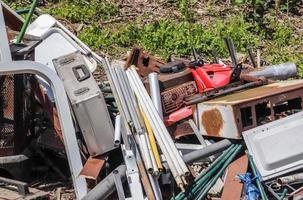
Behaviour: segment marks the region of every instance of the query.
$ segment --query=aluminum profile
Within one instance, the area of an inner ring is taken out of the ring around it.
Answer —
[[[269,180],[287,173],[303,168],[303,150],[302,146],[303,140],[303,136],[302,132],[303,126],[303,111],[295,114],[255,128],[251,129],[242,133],[247,146],[249,153],[253,156],[255,164],[258,170],[263,181]]]

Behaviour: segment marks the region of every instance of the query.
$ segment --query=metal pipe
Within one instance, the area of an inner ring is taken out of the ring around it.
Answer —
[[[225,170],[234,159],[240,151],[241,151],[242,145],[238,145],[236,149],[223,165],[213,178],[209,181],[207,185],[202,189],[201,189],[199,193],[195,199],[196,200],[202,200],[206,196],[208,192],[213,186],[217,181],[221,175],[222,175]]]
[[[196,125],[192,119],[189,119],[188,121],[189,125],[190,125],[199,141],[203,147],[207,146],[207,145],[202,135]]]
[[[129,68],[135,82],[135,87],[138,87],[138,91],[142,91],[142,97],[145,102],[143,106],[147,105],[147,109],[149,109],[151,118],[149,119],[155,121],[155,124],[159,127],[155,129],[158,130],[156,131],[161,130],[163,137],[164,135],[164,140],[168,145],[168,149],[173,153],[172,156],[174,162],[180,175],[189,175],[189,172],[185,164],[175,146],[168,132],[159,115],[157,115],[157,112],[143,85],[141,80],[138,75],[134,67],[133,66]],[[183,166],[182,164],[183,161]]]
[[[107,176],[90,191],[88,193],[82,200],[94,200],[105,199],[109,196],[116,190],[115,183],[115,178],[114,180],[115,175],[114,172],[112,172]],[[121,181],[124,182],[126,181],[126,167],[123,163],[123,165],[121,165],[114,170],[115,171],[118,173],[121,178]]]
[[[192,164],[192,163],[208,157],[215,154],[222,152],[226,149],[232,145],[232,144],[228,139],[224,139],[224,140],[218,142],[207,146],[201,149],[193,151],[193,152],[186,154],[182,156],[183,159],[186,164]],[[168,167],[166,163],[164,163],[163,165],[168,171]]]
[[[17,38],[16,43],[18,44],[22,41],[28,26],[30,22],[32,16],[37,5],[38,1],[39,0],[34,0],[28,13],[26,17],[25,21]]]
[[[187,106],[188,105],[191,105],[203,102],[204,101],[208,100],[221,96],[227,95],[231,93],[245,89],[246,89],[263,85],[267,83],[267,82],[263,80],[259,80],[259,81],[248,83],[235,87],[227,89],[211,95],[207,95],[207,93],[203,95],[201,95],[196,98],[185,102]]]
[[[277,179],[277,182],[282,185],[290,184],[296,182],[303,182],[303,173],[297,173],[299,174],[295,174],[287,176],[281,177]]]
[[[279,199],[280,200],[284,200],[284,198],[285,198],[288,191],[287,187],[286,189],[285,187]]]
[[[114,144],[115,146],[119,146],[121,143],[121,115],[117,115],[115,119],[115,125],[114,140]]]
[[[164,124],[159,115],[156,114],[157,112],[145,88],[144,87],[140,78],[136,71],[135,67],[133,66],[131,66],[128,70],[132,71],[135,81],[140,89],[138,90],[142,92],[143,99],[144,98],[145,99],[147,104],[147,108],[150,108],[151,112],[152,113],[153,113],[152,119],[156,119],[155,120],[159,127],[162,133],[162,134],[165,138],[169,147],[172,151],[176,159],[182,170],[184,175],[187,176],[190,174],[187,167],[182,159],[182,158],[175,145],[172,140],[172,139],[167,130]]]
[[[260,180],[258,175],[258,173],[254,163],[253,158],[251,155],[248,155],[248,159],[254,176],[255,177],[258,177],[258,178],[256,178],[256,183],[261,195],[261,199],[264,200],[268,200],[268,199],[265,192]]]
[[[115,170],[113,171],[115,184],[119,200],[124,200],[126,199],[125,196],[122,183],[121,178],[119,174],[119,171]]]
[[[186,164],[192,164],[192,163],[200,160],[201,159],[206,158],[210,156],[221,152],[228,148],[228,147],[232,145],[232,144],[228,139],[224,139],[224,140],[218,142],[207,146],[199,150],[194,151],[183,156],[183,159]]]
[[[200,186],[205,183],[208,179],[212,177],[213,175],[219,168],[228,158],[234,151],[237,148],[235,147],[237,146],[233,145],[227,149],[216,161],[218,161],[214,164],[213,164],[207,168],[207,172],[202,172],[202,177],[196,180],[195,179],[195,183],[193,187],[188,194],[186,194],[183,192],[179,193],[176,197],[175,199],[178,200],[183,199],[187,196],[188,197],[192,197],[198,191],[199,187]]]
[[[176,182],[179,187],[183,187],[183,183],[174,163],[171,156],[172,156],[171,152],[167,149],[167,145],[165,145],[162,139],[162,137],[154,123],[149,123],[151,124],[153,129],[154,129],[155,136],[161,149],[163,153],[166,158],[167,162],[170,167],[172,174]],[[137,88],[130,71],[126,71],[127,76],[130,84],[136,95],[144,111],[149,118],[148,118],[151,122],[153,119],[150,120],[151,116],[148,116],[149,114],[148,110],[145,105],[146,105],[141,96],[138,88]]]
[[[155,107],[159,114],[161,118],[162,120],[163,118],[162,104],[161,102],[160,89],[159,84],[158,77],[157,73],[153,72],[148,75],[149,81],[150,90],[151,98]]]
[[[269,79],[280,80],[285,80],[292,77],[296,77],[297,75],[297,68],[295,64],[294,63],[288,62],[289,63],[284,63],[256,69],[246,73],[249,75],[255,77],[264,77]]]

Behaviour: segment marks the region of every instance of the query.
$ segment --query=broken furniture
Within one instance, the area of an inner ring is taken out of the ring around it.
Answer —
[[[196,111],[193,116],[198,123],[199,128],[204,135],[227,138],[238,139],[242,138],[242,132],[261,125],[284,117],[293,114],[302,110],[303,86],[303,80],[288,80],[274,83],[259,87],[242,91],[232,94],[217,98],[201,103],[196,106]]]

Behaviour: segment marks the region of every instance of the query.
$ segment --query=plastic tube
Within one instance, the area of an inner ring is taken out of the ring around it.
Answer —
[[[117,115],[115,119],[115,125],[114,140],[114,144],[115,146],[119,146],[121,142],[120,139],[121,141],[121,115]]]
[[[155,107],[157,110],[162,120],[163,120],[163,116],[162,105],[161,101],[160,90],[158,78],[157,73],[153,72],[148,75],[149,81],[150,90],[151,98]]]
[[[141,111],[142,115],[146,126],[146,128],[148,135],[149,140],[151,145],[152,151],[154,155],[157,165],[158,168],[160,172],[163,170],[162,164],[161,161],[160,156],[156,143],[152,129],[149,122],[148,121],[146,115],[142,109]]]
[[[175,166],[171,157],[172,155],[167,148],[167,147],[164,143],[161,136],[158,131],[156,126],[154,124],[150,124],[152,125],[154,130],[155,136],[161,149],[163,153],[166,158],[167,162],[170,167],[172,174],[176,182],[179,187],[183,187],[183,183],[179,174]],[[146,104],[144,102],[140,95],[140,93],[137,87],[136,88],[136,84],[134,81],[130,71],[126,71],[127,76],[129,80],[129,82],[137,97],[146,115],[149,115],[149,113],[144,105]],[[149,117],[150,119],[150,116]]]
[[[190,174],[187,167],[184,162],[175,145],[172,140],[172,139],[167,130],[164,124],[159,115],[156,114],[157,112],[151,100],[138,75],[134,66],[131,66],[128,70],[131,72],[135,81],[136,82],[139,89],[142,93],[142,96],[145,101],[147,104],[147,109],[150,109],[151,113],[153,113],[152,117],[150,118],[152,119],[154,118],[156,123],[160,129],[161,132],[164,137],[169,149],[171,150],[177,162],[177,165],[179,165],[184,175],[188,176]]]
[[[180,176],[185,175],[186,172],[181,168],[184,167],[180,165],[180,158],[182,161],[187,171],[187,168],[179,153],[178,153],[176,148],[165,127],[160,117],[157,113],[158,113],[155,108],[140,79],[137,73],[133,67],[131,67],[130,72],[128,69],[129,73],[132,78],[134,82],[134,87],[137,88],[137,92],[143,101],[141,106],[146,109],[148,115],[146,116],[154,123],[151,123],[152,126],[155,125],[152,130],[158,132],[160,136],[162,136],[163,142],[164,140],[167,145],[167,147],[170,152],[170,154],[175,165],[178,173]],[[171,148],[173,143],[173,147],[176,149]],[[162,122],[162,127],[161,124],[161,123],[158,122]]]

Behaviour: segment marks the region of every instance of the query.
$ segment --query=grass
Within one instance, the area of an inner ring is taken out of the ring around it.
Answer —
[[[211,49],[215,48],[221,57],[227,57],[227,51],[223,38],[230,37],[234,40],[238,52],[245,53],[248,46],[255,48],[260,45],[263,47],[262,56],[268,64],[274,64],[289,61],[295,62],[303,70],[303,35],[302,31],[298,31],[292,21],[279,18],[275,15],[276,12],[270,8],[262,14],[262,18],[254,18],[255,15],[243,14],[235,14],[250,8],[250,4],[246,4],[241,6],[232,6],[227,12],[222,14],[215,9],[223,2],[218,0],[214,2],[210,0],[206,2],[208,14],[205,15],[212,20],[212,23],[205,23],[198,14],[192,7],[198,2],[187,0],[179,0],[161,1],[162,5],[167,4],[179,14],[178,18],[169,17],[159,17],[146,22],[150,15],[137,16],[136,18],[129,21],[118,21],[101,26],[101,22],[115,18],[123,14],[123,8],[119,4],[112,1],[94,0],[61,0],[56,3],[52,2],[48,2],[45,6],[40,6],[44,12],[49,13],[58,18],[66,19],[73,23],[81,23],[85,25],[79,33],[78,37],[95,50],[100,50],[116,58],[125,55],[126,51],[135,45],[139,46],[161,57],[166,58],[172,54],[178,56],[190,56],[190,47],[194,47],[200,50],[207,59],[210,55]],[[6,0],[15,8],[19,8],[27,5],[19,1]],[[299,26],[303,28],[303,22],[299,20]],[[291,18],[295,19],[297,15],[293,14]],[[287,9],[287,12],[292,9]]]

